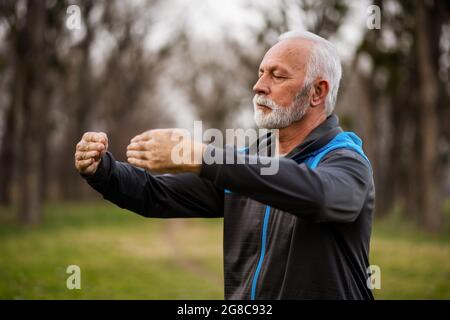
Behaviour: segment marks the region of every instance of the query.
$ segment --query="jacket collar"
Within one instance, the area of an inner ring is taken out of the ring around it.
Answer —
[[[339,120],[337,115],[333,114],[329,116],[328,115],[327,119],[314,129],[305,139],[302,143],[297,146],[290,152],[285,156],[287,158],[300,159],[314,151],[319,149],[324,146],[330,141],[339,133],[343,131],[339,125]],[[272,136],[270,134],[264,137],[260,137],[257,142],[259,152],[264,151],[268,146],[270,150],[271,140]]]
[[[292,150],[286,157],[289,158],[295,158],[303,156],[311,153],[319,149],[327,144],[339,133],[343,131],[339,125],[339,120],[337,115],[333,114],[329,116],[328,115],[327,119],[318,126],[306,137],[304,141]]]

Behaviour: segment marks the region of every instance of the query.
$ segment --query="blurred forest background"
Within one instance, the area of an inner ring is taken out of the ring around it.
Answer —
[[[136,0],[132,1],[108,0],[0,0],[0,298],[143,298],[222,298],[221,267],[221,221],[164,221],[144,220],[99,201],[100,197],[86,185],[74,169],[74,150],[84,131],[103,131],[108,133],[110,148],[118,160],[125,160],[125,150],[130,138],[148,129],[174,126],[192,128],[192,120],[202,120],[205,128],[253,127],[252,89],[261,59],[280,33],[293,29],[306,29],[331,40],[338,48],[343,60],[344,71],[336,111],[345,130],[355,131],[363,138],[365,150],[372,162],[377,192],[376,217],[370,262],[381,267],[387,286],[375,294],[381,298],[450,298],[450,95],[450,2],[443,0],[389,1],[311,0],[258,1],[254,0],[228,1]],[[65,266],[77,262],[90,270],[90,289],[74,294],[65,289]],[[377,12],[371,5],[380,7],[380,29],[368,27]],[[80,28],[71,28],[77,9],[80,14]],[[176,238],[178,234],[189,234],[192,242]]]

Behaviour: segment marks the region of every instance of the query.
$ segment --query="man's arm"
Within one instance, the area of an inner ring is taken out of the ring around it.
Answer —
[[[168,174],[155,176],[144,170],[129,164],[115,161],[111,153],[107,153],[108,145],[108,139],[105,133],[99,132],[86,132],[76,147],[75,158],[75,167],[91,186],[99,192],[107,199],[121,207],[125,208],[147,217],[171,218],[176,217],[218,217],[223,216],[223,191],[216,187],[210,182],[201,178],[197,175],[192,173],[185,173],[177,175]],[[151,143],[143,144],[152,149]],[[144,149],[143,156],[147,154],[148,149]]]
[[[360,155],[353,151],[344,149],[333,151],[321,162],[317,168],[311,169],[304,164],[299,165],[292,159],[251,156],[238,153],[234,147],[218,148],[193,141],[187,135],[183,135],[178,129],[161,129],[148,131],[134,138],[127,151],[128,162],[134,165],[151,171],[166,172],[191,172],[211,181],[218,189],[228,189],[234,192],[299,216],[305,219],[318,222],[328,221],[337,222],[351,222],[357,218],[364,204],[372,182],[372,175],[370,166]],[[180,163],[173,158],[173,151],[178,149],[181,145],[185,161]],[[271,175],[262,175],[263,169],[275,169],[279,169]],[[206,159],[214,154],[212,164],[207,164]],[[198,161],[198,155],[203,155],[203,161]],[[280,162],[274,165],[273,161]],[[174,136],[181,139],[173,139]]]
[[[83,176],[93,188],[102,194],[104,198],[121,207],[132,211],[146,217],[170,218],[185,217],[223,217],[223,191],[208,181],[192,173],[153,175],[142,169],[115,160],[111,153],[107,152],[103,156],[95,174],[90,176]]]
[[[260,175],[261,169],[268,166],[248,160],[250,156],[241,154],[231,147],[223,149],[215,148],[215,152],[223,153],[223,164],[209,164],[203,163],[200,176],[210,180],[219,188],[225,188],[263,203],[294,214],[309,220],[319,222],[350,222],[355,220],[362,208],[372,181],[371,169],[368,164],[360,155],[350,150],[342,149],[331,152],[320,164],[316,169],[311,169],[304,164],[297,164],[294,160],[283,158],[269,161],[279,161],[279,168],[278,173],[271,175]],[[243,158],[241,164],[236,161],[238,157]],[[231,159],[235,160],[232,164],[227,164],[227,157],[232,163]],[[214,152],[208,149],[208,153]]]

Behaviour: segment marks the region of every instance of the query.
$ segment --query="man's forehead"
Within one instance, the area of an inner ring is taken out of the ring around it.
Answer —
[[[302,69],[304,68],[309,57],[312,45],[312,41],[305,39],[296,39],[289,39],[283,40],[277,43],[267,51],[261,63],[260,67],[263,68],[269,67],[267,68],[277,67],[289,69]]]

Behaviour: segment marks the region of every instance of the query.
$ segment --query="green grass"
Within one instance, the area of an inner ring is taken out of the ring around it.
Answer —
[[[4,209],[0,214],[3,219],[0,230],[0,299],[182,299],[223,298],[221,254],[221,220],[205,222],[185,220],[187,230],[177,230],[185,225],[179,225],[180,221],[167,221],[143,218],[107,204],[79,205],[47,205],[45,212],[45,223],[38,228],[30,228],[14,225],[11,212]],[[66,285],[66,267],[73,264],[78,265],[81,269],[81,290],[67,290]],[[192,235],[191,226],[197,230],[194,238]],[[185,231],[189,234],[187,239],[184,235]],[[204,277],[205,271],[210,277]]]
[[[104,202],[88,204],[50,204],[45,207],[44,223],[35,229],[16,225],[12,210],[0,207],[0,299],[223,299],[222,238],[222,219],[204,220],[200,219],[170,220],[146,219]],[[450,234],[434,236],[418,231],[413,225],[393,219],[375,222],[371,247],[371,263],[381,267],[381,289],[373,291],[378,299],[450,299]],[[67,265],[77,264],[81,269],[81,290],[70,290],[66,289]]]
[[[406,220],[399,212],[395,212],[388,218],[375,222],[371,244],[370,263],[381,267],[381,290],[373,290],[377,299],[450,299],[450,230],[449,225],[450,201],[446,201],[441,233],[431,234],[417,228],[414,222]]]

